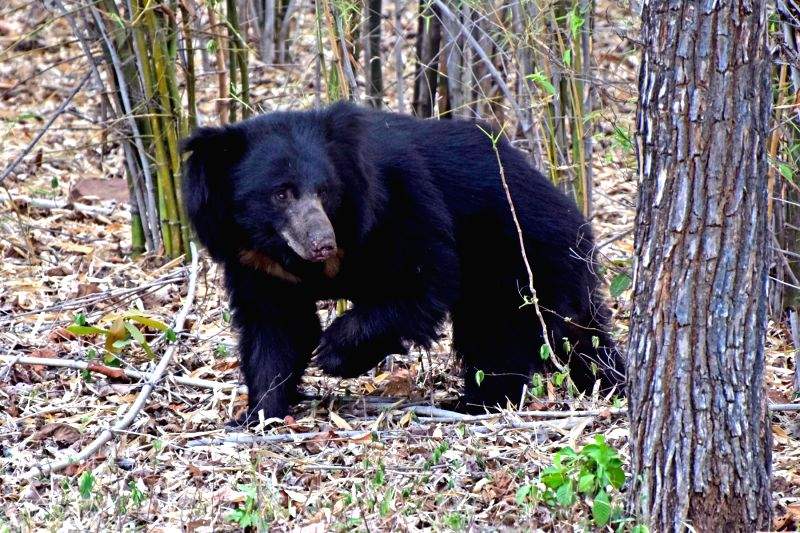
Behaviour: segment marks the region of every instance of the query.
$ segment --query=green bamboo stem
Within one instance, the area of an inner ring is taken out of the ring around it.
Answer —
[[[167,59],[165,63],[167,76],[166,79],[169,92],[171,113],[172,117],[175,122],[175,128],[179,138],[185,137],[188,133],[188,127],[183,112],[183,108],[177,74],[178,54],[178,36],[177,21],[171,16],[162,16],[156,19],[158,27],[158,31],[166,33],[167,37],[166,42],[166,46],[162,46]],[[163,20],[163,25],[158,21]]]
[[[177,211],[182,253],[189,253],[189,243],[191,236],[191,226],[183,204],[181,182],[181,155],[178,139],[188,136],[187,123],[182,111],[176,68],[177,58],[177,27],[172,24],[173,20],[168,17],[160,17],[164,24],[159,24],[159,17],[156,17],[157,31],[167,33],[170,39],[156,39],[160,44],[156,46],[155,55],[162,59],[161,63],[166,66],[164,79],[160,86],[166,85],[169,97],[167,101],[169,107],[165,109],[162,115],[162,121],[167,137],[167,146],[169,151],[171,166],[172,186],[177,202]],[[160,89],[162,108],[165,104],[163,89]]]
[[[215,33],[219,27],[214,3],[209,0],[206,1],[209,25],[212,30],[211,36],[215,46],[215,53],[218,89],[217,108],[220,123],[225,125],[228,121],[228,107],[230,103],[229,94],[229,86],[228,77],[225,64],[223,38],[221,34]]]
[[[152,135],[153,146],[155,153],[155,162],[157,181],[157,197],[160,226],[165,254],[171,257],[176,255],[180,247],[180,233],[173,237],[170,222],[174,220],[174,203],[172,213],[169,212],[167,195],[172,186],[169,174],[169,161],[166,151],[158,111],[154,108],[155,104],[154,95],[157,90],[157,83],[154,78],[150,57],[147,51],[146,36],[142,30],[142,24],[146,24],[150,33],[155,35],[147,23],[147,16],[143,11],[139,0],[133,0],[132,4],[134,20],[133,29],[134,41],[141,64],[141,72],[148,109],[148,119]],[[176,236],[179,241],[176,246]]]
[[[328,75],[330,87],[334,89],[328,91],[330,99],[333,101],[340,99],[350,99],[350,93],[346,78],[344,71],[344,61],[342,55],[344,53],[337,40],[337,25],[334,20],[331,6],[329,0],[321,0],[321,13],[325,18],[325,23],[333,56],[333,64]]]
[[[246,43],[240,41],[238,49],[239,58],[238,59],[238,65],[240,70],[241,90],[242,118],[246,119],[250,117],[252,113],[252,108],[250,104],[250,90],[249,83],[248,60],[248,49]],[[237,37],[241,40],[241,35],[237,33]]]
[[[132,60],[134,54],[129,36],[124,27],[117,24],[110,24],[109,32],[113,39],[115,47],[122,63],[122,72],[124,79],[118,80],[113,75],[110,81],[113,87],[123,83],[127,85],[137,105],[141,100],[141,85],[138,75],[136,62]],[[140,209],[147,209],[142,192],[137,190],[136,178],[130,167],[126,166],[126,178],[131,200],[131,220],[130,225],[132,246],[131,251],[134,256],[139,255],[145,251],[147,240],[145,236],[141,213]],[[106,11],[121,20],[120,12],[113,0],[103,0],[102,4]],[[136,160],[128,162],[135,165]],[[137,118],[141,128],[141,121]],[[104,52],[108,56],[108,51]]]
[[[181,120],[180,137],[185,138],[189,135],[189,131],[197,127],[197,109],[195,89],[194,52],[192,41],[191,27],[189,23],[189,14],[182,2],[178,2],[180,7],[183,38],[186,48],[186,70],[185,74],[186,84],[186,96],[188,107],[186,120]],[[175,185],[175,191],[178,197],[178,214],[181,224],[181,237],[183,241],[183,250],[186,255],[192,254],[189,244],[192,238],[192,231],[188,213],[186,211],[186,205],[183,199],[183,187],[181,183],[183,178],[183,172],[179,171],[174,177]],[[175,69],[172,69],[170,86],[175,88],[177,95],[177,78],[175,74]],[[175,101],[180,109],[180,96]]]
[[[241,94],[238,87],[238,69],[237,65],[238,61],[238,39],[234,28],[237,27],[231,22],[237,18],[236,4],[236,0],[226,0],[226,9],[228,36],[228,60],[229,82],[229,92],[230,96],[229,103],[229,122],[236,122],[236,112],[238,107]]]
[[[164,38],[160,38],[163,30],[160,26],[152,9],[147,9],[144,13],[144,21],[151,37],[152,64],[155,77],[154,91],[158,97],[160,108],[158,114],[153,118],[161,131],[156,136],[156,151],[159,166],[166,166],[168,162],[170,172],[165,171],[164,181],[159,191],[164,200],[167,212],[167,222],[170,227],[170,233],[172,245],[170,256],[175,257],[183,251],[182,238],[183,233],[179,219],[177,198],[173,177],[180,174],[180,158],[175,124],[172,120],[170,94],[168,83],[168,65],[169,59]]]
[[[227,0],[227,23],[229,34],[229,40],[230,44],[229,52],[231,60],[229,68],[231,71],[232,80],[237,74],[240,81],[239,92],[234,96],[237,100],[237,105],[241,107],[241,117],[246,120],[251,114],[252,108],[250,104],[250,95],[248,65],[248,46],[244,37],[243,37],[237,11],[236,0]]]
[[[585,111],[583,107],[583,82],[579,80],[575,73],[580,72],[582,64],[582,55],[580,49],[576,47],[574,39],[564,39],[565,35],[569,36],[569,29],[560,28],[556,34],[558,43],[563,58],[565,51],[569,50],[573,65],[565,65],[562,78],[565,91],[562,100],[565,113],[569,120],[572,151],[572,166],[575,170],[574,187],[574,193],[576,202],[581,208],[584,215],[589,216],[588,174],[586,168],[587,164],[584,149],[584,121]]]
[[[131,245],[131,253],[135,258],[145,252],[145,244],[144,231],[140,214],[139,215],[138,207],[134,207],[135,203],[131,202],[131,219],[130,223],[131,237],[132,244]]]
[[[178,2],[181,14],[181,19],[183,35],[186,51],[187,69],[185,74],[186,80],[186,90],[188,107],[186,129],[189,131],[182,131],[182,136],[186,136],[190,130],[194,130],[197,126],[196,82],[195,65],[193,38],[190,21],[190,15],[183,2]]]

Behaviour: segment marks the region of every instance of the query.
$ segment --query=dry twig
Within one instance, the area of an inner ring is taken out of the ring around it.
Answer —
[[[92,75],[92,71],[90,69],[81,79],[77,85],[73,88],[57,109],[53,112],[48,120],[31,141],[13,161],[5,168],[0,176],[0,183],[2,183],[14,170],[18,165],[31,151],[49,129],[58,117],[63,114],[67,107]]]
[[[124,377],[136,379],[148,379],[149,373],[134,370],[108,367],[92,362],[88,362],[71,359],[67,359],[0,355],[0,361],[9,365],[34,365],[82,370],[98,373],[114,379],[120,379]],[[236,389],[237,392],[246,393],[246,386],[198,378],[193,378],[169,373],[165,373],[163,377],[178,384],[192,387],[226,391]]]
[[[112,428],[103,430],[91,443],[76,454],[51,462],[42,462],[27,472],[26,477],[30,478],[59,471],[74,463],[89,458],[114,437],[115,433],[126,429],[134,420],[143,407],[156,384],[162,377],[170,363],[173,355],[177,351],[178,345],[173,343],[166,351],[164,355],[143,386],[138,396],[123,418],[113,425]],[[184,303],[176,318],[173,330],[177,333],[182,331],[185,321],[193,302],[196,289],[198,266],[198,254],[194,243],[190,243],[192,258],[190,270],[189,285]]]

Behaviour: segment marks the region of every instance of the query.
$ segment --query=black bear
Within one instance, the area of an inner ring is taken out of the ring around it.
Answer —
[[[453,350],[462,360],[466,378],[463,405],[473,410],[519,400],[524,383],[544,367],[542,327],[530,302],[527,271],[519,243],[523,242],[550,340],[562,361],[569,361],[571,377],[578,388],[589,391],[598,379],[604,391],[623,383],[623,364],[608,334],[609,313],[598,292],[598,281],[592,267],[593,243],[590,228],[572,201],[529,165],[524,155],[504,140],[493,140],[486,124],[456,120],[426,120],[339,103],[320,110],[271,113],[221,128],[199,128],[182,146],[190,153],[182,188],[186,206],[197,235],[214,259],[222,263],[239,340],[242,370],[249,392],[248,415],[283,416],[297,397],[297,386],[312,357],[323,371],[334,376],[355,377],[376,366],[385,356],[404,350],[408,343],[429,347],[448,314],[453,322]],[[349,299],[354,305],[323,332],[316,312],[319,299]],[[500,173],[505,177],[521,231],[517,229]]]

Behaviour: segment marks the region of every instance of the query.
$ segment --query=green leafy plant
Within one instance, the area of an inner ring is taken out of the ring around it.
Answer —
[[[446,516],[444,520],[445,526],[452,530],[459,531],[466,529],[468,524],[467,518],[461,513],[453,512]]]
[[[245,496],[245,501],[243,506],[238,507],[226,516],[227,521],[235,523],[242,528],[252,527],[261,528],[265,528],[264,520],[259,516],[257,508],[257,488],[253,485],[238,484],[237,487]]]
[[[372,481],[375,486],[379,486],[384,485],[386,481],[385,470],[384,464],[381,462],[379,462],[376,468]]]
[[[141,347],[150,359],[154,358],[154,353],[141,328],[146,327],[162,332],[168,341],[176,341],[176,335],[168,325],[137,310],[133,310],[116,315],[108,315],[100,319],[99,323],[111,323],[108,327],[93,326],[88,324],[84,315],[80,314],[76,315],[72,324],[66,330],[77,336],[90,336],[99,335],[105,337],[104,348],[106,353],[103,359],[105,364],[118,366],[116,359],[117,354],[123,349],[132,345],[137,345]]]
[[[632,284],[632,280],[630,276],[626,273],[619,273],[614,276],[611,281],[610,288],[610,293],[612,297],[616,298],[622,295]]]
[[[222,343],[220,343],[215,346],[214,353],[216,357],[220,357],[220,358],[229,356],[229,351],[228,346]]]
[[[552,507],[571,508],[578,503],[582,494],[591,510],[592,521],[595,526],[602,527],[610,522],[614,509],[611,496],[622,487],[626,479],[621,460],[616,450],[605,442],[603,435],[597,435],[594,442],[577,451],[569,447],[562,448],[553,456],[553,465],[542,470],[536,483],[519,486],[516,495],[516,502],[521,505],[530,501],[543,501]]]
[[[527,78],[549,94],[549,95],[553,95],[556,93],[556,89],[546,74],[538,70],[533,73],[528,75]]]
[[[83,499],[90,499],[92,492],[95,482],[95,478],[91,471],[88,470],[83,472],[78,481],[78,489],[80,494]]]
[[[129,481],[128,486],[130,493],[130,497],[132,502],[136,507],[140,507],[142,503],[146,500],[148,496],[144,491],[140,489],[136,482],[132,481]]]
[[[432,467],[434,465],[439,463],[444,453],[449,450],[449,443],[446,441],[442,441],[434,450],[431,457],[425,462],[425,467],[428,468]]]
[[[379,512],[381,517],[387,517],[391,515],[392,511],[391,505],[394,499],[395,492],[393,488],[389,488],[385,493],[379,504]]]
[[[544,377],[539,373],[535,373],[531,378],[529,389],[530,394],[535,398],[540,398],[545,396],[546,392],[546,385]]]
[[[542,344],[540,347],[539,354],[541,359],[543,360],[547,360],[551,357],[551,352],[550,347],[546,344]]]

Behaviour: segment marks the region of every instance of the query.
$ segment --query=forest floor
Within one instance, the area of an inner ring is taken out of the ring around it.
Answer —
[[[562,447],[580,448],[600,435],[628,461],[628,425],[606,398],[573,396],[550,380],[525,402],[524,411],[588,410],[584,416],[559,418],[507,411],[498,416],[461,419],[453,414],[414,408],[457,397],[459,384],[446,334],[433,351],[394,358],[392,364],[358,380],[336,380],[311,370],[303,385],[309,398],[288,418],[252,434],[264,436],[259,443],[228,442],[224,423],[245,406],[227,305],[218,267],[202,255],[196,270],[182,261],[130,256],[129,215],[121,154],[100,118],[96,89],[90,84],[78,94],[32,152],[0,187],[0,520],[0,531],[41,529],[66,530],[146,529],[225,530],[260,521],[276,529],[452,530],[495,527],[591,528],[592,506],[582,501],[563,509],[532,498],[528,488]],[[597,13],[595,55],[600,93],[594,165],[596,215],[593,222],[606,263],[620,269],[630,265],[636,187],[633,154],[624,139],[634,126],[636,62],[632,16],[608,0],[600,0]],[[34,2],[11,0],[0,5],[0,170],[18,156],[85,73],[87,65],[66,24]],[[123,370],[150,371],[173,345],[174,358],[136,419],[90,457],[52,475],[31,476],[35,468],[78,453],[129,409],[142,388],[142,379],[125,377],[104,359],[101,339],[76,336],[64,329],[77,319],[106,327],[121,313],[143,314],[170,325],[184,306],[188,311],[186,326],[172,345],[147,331],[154,359],[133,343],[116,357]],[[800,528],[800,420],[797,413],[773,413],[773,486],[776,530]],[[309,59],[301,53],[291,67],[253,66],[254,100],[265,110],[309,104]],[[774,324],[767,339],[769,397],[775,404],[792,402],[793,351],[787,332]],[[612,300],[616,337],[625,345],[629,292]],[[617,527],[626,524],[621,508],[625,495],[611,494]],[[55,360],[90,362],[95,371],[53,366]],[[212,102],[205,100],[203,122],[213,123]],[[189,293],[189,277],[196,278],[196,291]],[[176,378],[196,378],[193,384],[179,383]]]

